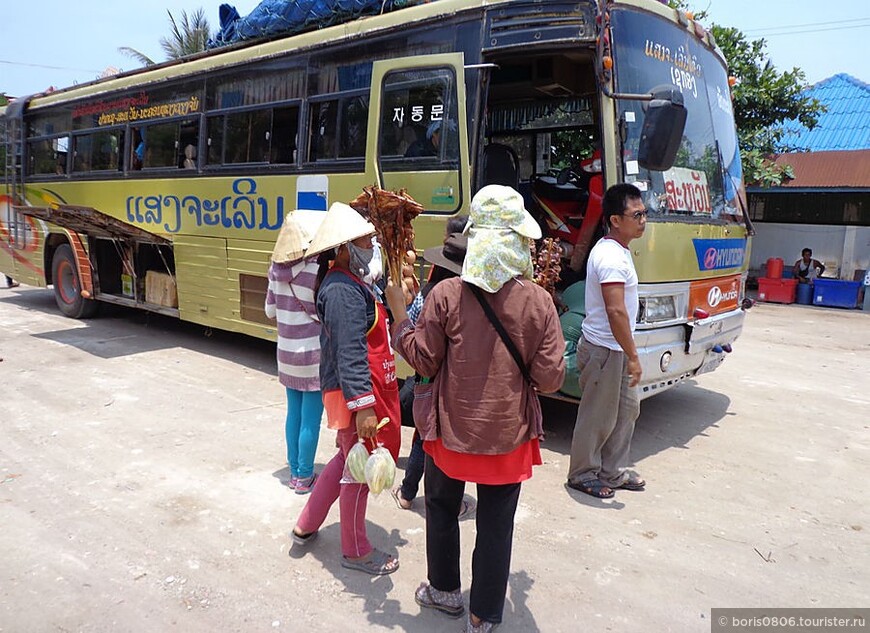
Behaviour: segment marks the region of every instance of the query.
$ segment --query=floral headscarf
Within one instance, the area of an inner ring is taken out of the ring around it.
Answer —
[[[530,240],[542,237],[540,227],[525,209],[521,195],[510,187],[495,185],[490,185],[481,189],[472,200],[470,217],[466,230],[469,238],[467,252],[463,265],[461,279],[491,293],[495,293],[508,281],[518,276],[533,278],[533,268],[530,250]]]

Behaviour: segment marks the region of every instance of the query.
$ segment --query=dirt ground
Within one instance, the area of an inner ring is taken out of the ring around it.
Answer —
[[[0,632],[148,632],[383,631],[459,633],[463,622],[419,610],[412,592],[425,577],[424,522],[421,511],[399,511],[389,494],[369,498],[370,537],[375,545],[399,556],[402,568],[392,576],[375,579],[341,568],[336,505],[309,554],[288,558],[288,532],[306,500],[284,487],[283,392],[275,377],[273,344],[118,308],[93,321],[74,321],[58,315],[51,291],[20,287],[0,292]],[[870,432],[870,313],[798,306],[760,305],[752,310],[733,354],[719,370],[643,403],[632,452],[636,469],[649,481],[646,492],[619,492],[613,500],[598,501],[564,487],[575,408],[555,401],[545,404],[544,464],[524,487],[517,516],[508,600],[501,632],[642,631],[710,631],[710,607],[866,607],[870,544]],[[462,522],[465,591],[469,587],[474,521]],[[334,453],[332,432],[323,429],[317,456],[319,469]],[[404,429],[404,456],[410,446],[411,430]]]

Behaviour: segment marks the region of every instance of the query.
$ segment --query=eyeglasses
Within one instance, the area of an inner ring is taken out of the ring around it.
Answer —
[[[635,220],[638,221],[642,219],[646,219],[648,215],[647,209],[642,211],[638,211],[630,214],[622,214],[626,217],[631,217]]]

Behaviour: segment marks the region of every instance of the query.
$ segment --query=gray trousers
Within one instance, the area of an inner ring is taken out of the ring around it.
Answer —
[[[629,386],[630,377],[627,373],[627,359],[625,354],[592,344],[581,337],[577,354],[577,365],[580,373],[579,384],[582,392],[572,442],[568,480],[574,482],[586,482],[597,478],[608,487],[617,487],[623,483],[627,475],[625,467],[629,462],[630,445],[639,411],[639,400],[637,389]]]

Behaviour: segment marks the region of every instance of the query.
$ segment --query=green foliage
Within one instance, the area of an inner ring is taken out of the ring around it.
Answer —
[[[579,166],[581,161],[590,158],[593,152],[599,145],[595,134],[590,130],[584,128],[558,131],[554,131],[551,135],[552,156],[551,167],[555,169],[560,169],[566,167],[572,167],[576,170]]]
[[[819,101],[805,95],[807,84],[804,72],[796,67],[789,71],[780,73],[767,57],[765,39],[749,40],[739,29],[714,25],[710,29],[727,61],[730,75],[736,77],[737,83],[731,90],[746,185],[775,186],[794,176],[791,168],[778,166],[772,160],[776,154],[805,150],[805,148],[792,146],[783,141],[784,132],[783,123],[790,120],[796,120],[809,129],[816,127],[818,116],[826,110]],[[689,4],[684,0],[671,0],[670,7],[686,10]],[[695,12],[695,19],[706,17],[706,12]]]
[[[182,57],[206,50],[206,44],[210,35],[210,28],[203,9],[199,8],[189,15],[183,9],[179,21],[167,10],[171,27],[169,36],[160,38],[159,42],[168,60],[178,59]],[[134,59],[144,66],[154,65],[156,62],[148,56],[135,49],[128,47],[120,47],[118,51]]]

